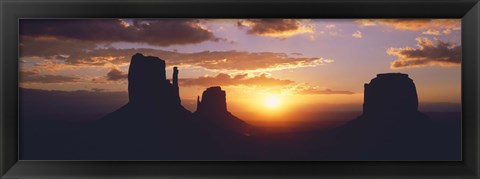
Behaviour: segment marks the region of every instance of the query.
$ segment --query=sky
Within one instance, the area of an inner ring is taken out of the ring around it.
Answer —
[[[65,91],[89,91],[97,93],[127,91],[127,76],[130,59],[135,53],[156,56],[166,61],[167,69],[167,77],[171,77],[173,67],[177,66],[179,70],[180,95],[183,103],[192,112],[196,108],[186,103],[192,103],[209,86],[220,86],[227,92],[227,102],[229,110],[235,112],[247,112],[266,111],[265,115],[285,115],[288,111],[303,110],[311,111],[350,110],[360,110],[363,102],[363,84],[367,83],[379,73],[407,73],[416,85],[420,104],[433,103],[461,103],[461,19],[21,19],[19,35],[20,45],[19,63],[20,79],[20,87],[34,89]]]

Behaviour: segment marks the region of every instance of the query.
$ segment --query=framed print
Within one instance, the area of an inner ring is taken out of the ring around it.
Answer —
[[[461,161],[461,45],[461,19],[19,19],[20,44],[19,51],[19,108],[20,160],[201,160],[272,161]],[[373,51],[391,44],[386,50]],[[347,50],[352,56],[342,55]],[[415,35],[411,41],[404,40]],[[336,64],[337,59],[345,59]]]
[[[148,1],[144,2],[120,1],[6,1],[2,2],[2,45],[1,116],[2,126],[1,175],[6,178],[39,177],[341,177],[479,177],[478,133],[479,3],[472,1],[427,1],[423,2],[397,1],[339,2],[319,1],[290,2],[286,1],[215,1],[193,2]]]

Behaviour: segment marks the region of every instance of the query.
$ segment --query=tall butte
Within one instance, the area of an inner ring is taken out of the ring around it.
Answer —
[[[154,108],[161,111],[162,109],[169,110],[177,108],[182,108],[179,95],[178,78],[178,71],[177,67],[174,67],[172,79],[173,83],[166,79],[165,61],[157,57],[151,56],[144,56],[138,52],[132,57],[129,69],[128,78],[128,82],[129,104],[130,104],[136,107],[145,108]]]
[[[415,85],[412,79],[408,78],[408,74],[396,73],[388,73],[384,74],[378,74],[377,77],[371,80],[370,83],[366,83],[364,86],[364,94],[363,115],[370,116],[386,116],[401,115],[401,116],[418,112],[418,99]]]
[[[107,115],[105,118],[111,120],[115,125],[120,126],[124,123],[126,125],[134,125],[138,124],[151,125],[151,127],[162,125],[163,126],[181,125],[182,121],[186,121],[187,118],[191,118],[191,112],[185,109],[181,104],[179,93],[178,78],[179,70],[175,67],[173,68],[172,83],[166,78],[165,61],[157,57],[151,56],[145,56],[139,53],[132,56],[128,75],[128,86],[129,102],[119,109]]]
[[[418,110],[418,98],[415,85],[413,81],[407,74],[397,73],[388,73],[384,74],[379,74],[368,83],[364,85],[364,95],[363,114],[353,120],[348,122],[339,128],[335,136],[331,141],[331,150],[327,156],[338,159],[359,160],[391,160],[430,159],[434,153],[434,150],[438,151],[440,131],[429,117]]]

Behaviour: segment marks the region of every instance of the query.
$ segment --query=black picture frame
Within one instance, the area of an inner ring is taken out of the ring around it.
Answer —
[[[257,0],[204,0],[200,1],[188,0],[139,1],[129,0],[122,1],[94,0],[40,0],[36,1],[26,0],[0,0],[0,39],[1,43],[0,54],[0,100],[0,178],[41,178],[86,177],[90,178],[101,177],[149,177],[170,178],[213,177],[223,178],[264,177],[292,178],[305,177],[319,178],[340,177],[424,178],[428,177],[441,178],[480,178],[479,130],[480,132],[479,111],[480,91],[479,87],[480,67],[480,4],[478,0],[328,0],[321,1],[307,0]],[[262,18],[462,18],[462,122],[463,145],[461,162],[377,162],[270,162],[200,161],[18,161],[18,18],[254,18]]]

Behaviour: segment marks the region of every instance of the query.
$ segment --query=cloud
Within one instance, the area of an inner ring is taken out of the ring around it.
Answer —
[[[316,34],[321,35],[325,35],[341,37],[343,36],[343,29],[339,28],[334,24],[328,24],[316,30]]]
[[[61,75],[42,75],[36,72],[30,71],[22,71],[24,72],[20,72],[20,83],[64,83],[77,82],[81,79],[80,78],[74,77],[65,76]]]
[[[285,53],[265,52],[256,52],[234,51],[202,51],[204,52],[193,53],[175,54],[177,57],[169,56],[165,56],[165,59],[171,59],[170,63],[177,65],[181,65],[183,64],[193,66],[197,66],[216,71],[270,71],[308,67],[315,67],[333,62],[332,59],[319,58],[315,57],[310,58],[306,57],[291,57]]]
[[[357,38],[362,38],[362,33],[361,32],[357,30],[358,31],[355,31],[352,35],[352,37]]]
[[[266,74],[261,74],[257,76],[252,76],[245,74],[238,74],[233,76],[227,74],[221,73],[215,76],[207,76],[195,78],[187,79],[180,79],[179,82],[181,86],[200,86],[204,87],[213,86],[253,86],[274,87],[283,89],[287,89],[295,94],[302,95],[349,95],[354,94],[354,92],[341,90],[333,90],[328,88],[324,89],[306,84],[302,83],[298,83],[294,81],[285,79],[279,79],[270,77]]]
[[[70,39],[99,42],[128,42],[145,43],[158,46],[162,46],[179,45],[200,43],[206,41],[217,41],[224,40],[214,36],[212,32],[207,29],[200,24],[201,20],[183,19],[143,20],[139,19],[128,20],[114,19],[50,19],[46,20],[34,19],[22,19],[20,22],[20,35],[35,37],[51,37],[65,39]]]
[[[324,27],[328,29],[332,29],[336,28],[336,25],[335,24],[329,24]]]
[[[321,89],[317,87],[304,86],[296,89],[295,88],[295,93],[305,95],[329,95],[338,94],[349,95],[354,94],[354,92],[348,91],[339,90],[325,89]]]
[[[40,73],[54,73],[59,71],[76,70],[81,68],[85,68],[87,66],[79,66],[68,64],[66,64],[58,60],[43,60],[43,61],[36,63],[31,67],[28,69],[32,69],[30,70]]]
[[[441,35],[441,32],[438,30],[433,29],[429,29],[426,31],[422,32],[422,34],[431,35]]]
[[[35,69],[35,71],[40,72],[56,72],[56,71],[68,69],[70,67],[72,67],[59,62],[55,60],[44,60],[44,61],[37,63],[34,65]]]
[[[96,42],[83,41],[76,39],[59,39],[55,37],[38,37],[24,36],[20,36],[19,41],[20,45],[19,52],[20,57],[39,57],[45,59],[53,59],[64,60],[68,58],[73,54],[78,54],[76,53],[82,52],[86,53],[93,50],[97,48]]]
[[[435,43],[431,40],[427,38],[421,38],[416,38],[418,48],[404,47],[406,48],[390,48],[387,50],[387,54],[397,56],[396,60],[392,62],[390,67],[393,69],[404,68],[420,67],[429,66],[434,66],[434,65],[446,67],[447,66],[459,66],[461,63],[461,46],[453,43],[448,42],[444,42],[440,40],[436,39]]]
[[[398,30],[406,31],[404,30],[413,31],[423,31],[422,34],[435,35],[441,35],[441,33],[446,35],[451,33],[451,31],[456,30],[461,30],[461,19],[363,19],[361,20],[357,20],[355,21],[358,25],[362,27],[375,26],[379,25],[389,27]]]
[[[128,74],[122,71],[117,67],[118,68],[113,68],[108,72],[106,76],[107,78],[107,80],[114,81],[124,80],[128,78]]]
[[[303,25],[300,20],[288,19],[251,19],[247,20],[239,20],[236,25],[241,29],[245,28],[249,30],[247,30],[247,34],[262,36],[274,37],[283,39],[291,36],[308,33],[313,33],[314,31],[313,27],[309,25]]]
[[[264,52],[226,51],[207,51],[188,53],[160,50],[147,48],[129,49],[99,48],[86,42],[88,44],[84,44],[77,40],[43,39],[27,37],[21,37],[20,61],[29,58],[34,58],[54,60],[63,65],[84,66],[104,66],[110,69],[112,65],[121,66],[125,66],[129,64],[132,55],[139,52],[148,55],[156,56],[166,61],[167,65],[172,65],[190,67],[202,67],[209,70],[218,72],[227,71],[269,71],[307,67],[313,67],[328,64],[333,62],[333,60],[320,57],[303,57],[299,55],[290,55],[286,53]],[[43,46],[52,46],[52,48],[46,48]]]
[[[115,66],[111,66],[109,71],[103,76],[89,78],[90,80],[90,82],[97,83],[101,83],[110,84],[115,83],[120,84],[124,84],[127,82],[128,78],[128,73],[121,70],[119,67]]]
[[[184,87],[195,86],[203,87],[216,86],[220,86],[224,87],[233,86],[261,87],[266,87],[280,89],[287,89],[295,94],[302,95],[349,95],[354,94],[354,92],[342,90],[334,90],[327,88],[321,88],[302,83],[298,83],[294,81],[286,79],[279,79],[271,77],[267,74],[263,73],[258,75],[246,74],[245,73],[241,74],[231,75],[223,73],[220,73],[214,76],[205,76],[194,78],[183,78],[179,79],[179,85]],[[112,81],[116,82],[121,81],[127,80],[127,74],[124,73],[114,68],[106,76],[94,79],[93,82],[98,83],[108,83]],[[116,74],[113,78],[111,76],[112,73]]]
[[[262,74],[257,76],[253,76],[249,77],[249,75],[245,74],[240,74],[233,76],[227,74],[221,73],[215,76],[208,76],[189,79],[180,79],[179,81],[180,85],[185,86],[241,86],[239,85],[248,86],[279,86],[290,85],[296,82],[290,80],[278,79],[270,77],[269,78],[266,74]]]

